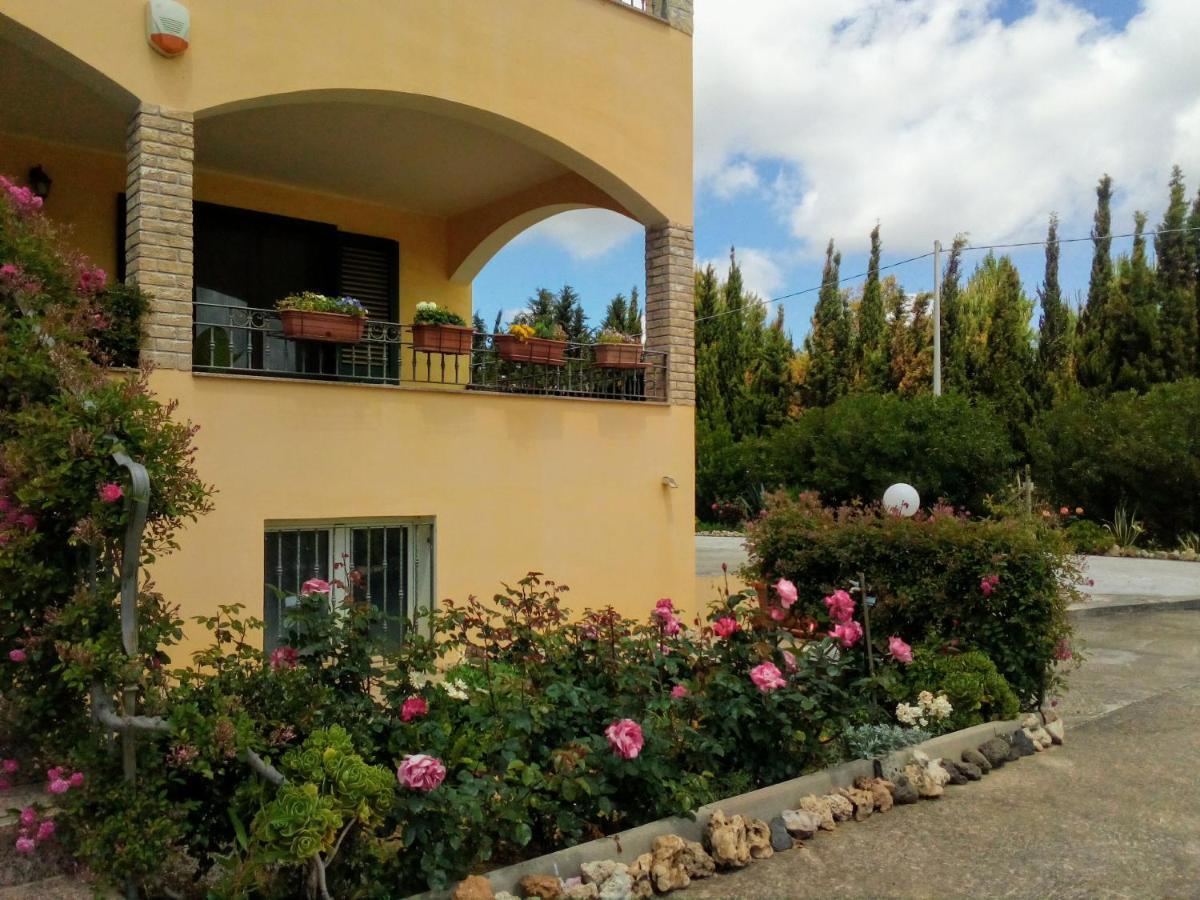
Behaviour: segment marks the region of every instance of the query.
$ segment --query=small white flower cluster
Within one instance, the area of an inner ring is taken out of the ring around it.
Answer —
[[[919,694],[915,705],[901,703],[897,705],[895,713],[898,720],[904,725],[926,727],[931,719],[939,721],[947,719],[954,710],[944,692],[935,697],[931,692],[924,691]]]
[[[438,307],[437,303],[429,301],[425,301],[416,303],[416,311],[427,310],[436,310]]]
[[[455,679],[451,681],[443,681],[440,686],[450,698],[458,700],[465,700],[469,698],[469,689],[463,681]]]

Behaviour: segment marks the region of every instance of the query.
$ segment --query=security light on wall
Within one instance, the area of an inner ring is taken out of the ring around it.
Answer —
[[[664,475],[661,480],[664,487],[673,489],[678,488],[678,484],[672,476]]]

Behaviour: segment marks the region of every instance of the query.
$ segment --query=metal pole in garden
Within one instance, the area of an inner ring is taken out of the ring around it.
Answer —
[[[874,676],[873,653],[871,639],[870,616],[869,612],[870,604],[867,592],[867,584],[865,578],[865,572],[859,572],[859,591],[862,604],[869,675]]]
[[[934,241],[934,287],[933,310],[933,396],[941,396],[942,392],[941,337],[942,328],[941,317],[941,275],[940,256],[942,247],[939,241]]]

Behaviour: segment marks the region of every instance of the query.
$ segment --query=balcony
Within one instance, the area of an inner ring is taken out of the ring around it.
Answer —
[[[196,302],[194,306],[192,370],[196,372],[420,388],[644,402],[666,401],[667,353],[642,349],[641,362],[630,368],[615,368],[597,364],[595,345],[567,342],[561,365],[504,361],[492,335],[476,333],[469,353],[429,352],[414,348],[413,326],[368,319],[361,341],[353,345],[291,339],[284,334],[279,314],[275,311]]]

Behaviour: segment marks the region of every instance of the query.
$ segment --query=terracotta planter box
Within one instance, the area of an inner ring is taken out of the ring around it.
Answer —
[[[365,318],[346,314],[291,310],[281,310],[279,314],[285,336],[294,339],[344,343],[356,343],[361,340],[365,326]]]
[[[641,343],[627,344],[602,344],[593,345],[595,365],[604,368],[626,369],[645,368],[647,364],[643,360],[643,349]]]
[[[493,343],[501,358],[511,362],[521,362],[555,366],[565,365],[564,353],[567,346],[567,342],[538,338],[531,338],[521,341],[514,335],[493,335]]]
[[[414,349],[422,352],[462,355],[470,354],[473,345],[474,332],[471,327],[464,326],[429,324],[413,324],[412,329]]]

